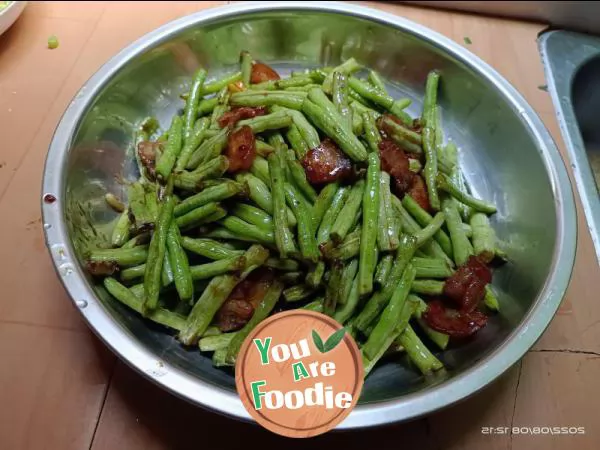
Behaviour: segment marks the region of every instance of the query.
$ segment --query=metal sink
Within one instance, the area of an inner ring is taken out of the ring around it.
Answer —
[[[600,263],[600,196],[599,192],[600,182],[600,38],[567,31],[549,31],[541,35],[538,40],[547,80],[548,89],[557,112],[557,116],[579,192],[599,263]]]

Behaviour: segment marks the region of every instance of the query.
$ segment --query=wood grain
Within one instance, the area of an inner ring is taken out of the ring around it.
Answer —
[[[8,450],[19,449],[62,449],[66,450],[87,448],[93,436],[101,406],[106,394],[110,374],[114,365],[114,358],[107,349],[88,332],[78,332],[17,324],[0,323],[0,353],[2,360],[0,367],[0,397],[3,406],[0,410],[0,448]]]

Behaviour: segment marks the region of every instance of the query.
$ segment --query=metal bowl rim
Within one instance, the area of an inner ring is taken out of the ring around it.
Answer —
[[[577,238],[576,215],[573,193],[564,163],[549,133],[538,116],[516,89],[485,62],[448,38],[423,26],[401,17],[369,8],[333,2],[314,3],[310,2],[255,2],[218,7],[192,14],[170,22],[143,36],[122,50],[102,66],[81,88],[65,111],[54,133],[45,162],[41,200],[45,239],[58,276],[72,300],[96,335],[127,364],[161,387],[192,403],[240,420],[251,421],[237,394],[192,376],[180,369],[162,361],[136,341],[135,337],[115,322],[95,294],[78,264],[69,240],[63,209],[67,153],[82,116],[97,94],[131,59],[186,29],[239,15],[271,11],[299,10],[348,15],[380,23],[410,34],[439,48],[477,73],[497,89],[525,124],[537,145],[547,170],[555,197],[557,227],[556,242],[551,268],[543,288],[520,324],[499,347],[464,372],[434,387],[389,401],[359,405],[337,429],[361,428],[414,419],[461,401],[482,389],[519,361],[541,336],[556,312],[567,289],[573,268]],[[58,198],[54,203],[47,203],[42,199],[47,192]],[[67,265],[71,272],[67,275],[61,275]]]

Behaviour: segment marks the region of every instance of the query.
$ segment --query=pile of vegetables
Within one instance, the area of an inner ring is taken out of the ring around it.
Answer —
[[[174,116],[167,130],[159,135],[157,120],[148,117],[140,126],[135,142],[140,179],[127,186],[127,204],[107,193],[108,204],[120,213],[112,235],[112,248],[92,250],[87,257],[88,269],[118,301],[145,317],[173,331],[181,344],[212,353],[215,366],[233,365],[243,340],[258,323],[281,309],[304,308],[327,314],[346,327],[361,347],[366,375],[382,358],[403,352],[423,375],[444,368],[430,348],[440,351],[477,333],[500,306],[491,288],[491,263],[505,260],[488,218],[497,208],[471,195],[458,164],[458,150],[452,142],[444,143],[437,98],[440,75],[436,70],[427,76],[422,116],[413,119],[405,110],[412,101],[391,98],[381,77],[351,58],[337,67],[297,71],[282,79],[274,69],[241,52],[240,71],[208,83],[205,69],[197,70],[188,93],[181,95],[186,104],[182,115]]]

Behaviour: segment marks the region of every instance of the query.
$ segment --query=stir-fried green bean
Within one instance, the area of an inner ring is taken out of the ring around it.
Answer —
[[[414,119],[407,110],[412,101],[392,94],[379,74],[352,57],[335,66],[292,72],[290,77],[273,76],[246,51],[240,51],[237,72],[214,76],[201,67],[192,75],[189,91],[181,94],[183,113],[174,114],[166,123],[150,116],[138,124],[127,155],[135,156],[141,177],[128,185],[123,196],[103,192],[103,206],[119,214],[113,221],[103,248],[92,248],[85,253],[87,270],[114,299],[146,319],[174,330],[180,343],[212,354],[214,367],[232,367],[245,340],[262,321],[282,307],[315,311],[329,316],[344,326],[359,346],[367,377],[385,357],[395,358],[401,351],[412,367],[427,375],[444,367],[428,346],[444,351],[452,338],[471,333],[470,312],[460,306],[459,287],[466,286],[464,297],[477,295],[477,314],[498,314],[503,297],[474,266],[509,260],[489,216],[496,212],[496,206],[475,196],[466,185],[455,144],[444,133],[437,91],[446,95],[441,72],[432,69],[426,77],[422,116]],[[472,277],[481,277],[485,288],[473,289]]]

